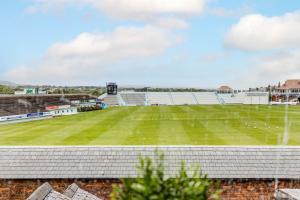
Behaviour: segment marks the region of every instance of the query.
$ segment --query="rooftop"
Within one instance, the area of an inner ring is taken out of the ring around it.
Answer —
[[[296,200],[300,200],[300,189],[281,189],[277,192],[276,197],[277,195],[277,199],[281,199]]]
[[[100,200],[99,198],[91,194],[86,191],[81,189],[74,183],[71,185],[65,190],[64,194],[54,191],[50,184],[46,182],[46,183],[43,184],[32,193],[30,197],[27,198],[27,200]]]
[[[217,89],[220,91],[229,91],[233,90],[231,87],[227,86],[221,86]]]
[[[289,79],[291,80],[286,80],[284,84],[277,88],[278,89],[300,89],[300,79]]]
[[[0,179],[58,179],[103,178],[115,179],[123,178],[136,177],[136,166],[138,165],[140,156],[148,156],[158,160],[155,150],[164,152],[165,158],[166,172],[167,176],[173,176],[181,166],[182,161],[184,160],[189,170],[200,165],[204,173],[211,178],[224,179],[272,179],[276,178],[285,179],[300,179],[300,147],[279,147],[227,146],[125,146],[108,146],[84,147],[60,146],[58,147],[0,147]]]

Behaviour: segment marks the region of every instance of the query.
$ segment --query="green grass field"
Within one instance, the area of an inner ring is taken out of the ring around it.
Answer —
[[[285,106],[250,106],[240,105],[238,106],[173,106],[151,107],[116,107],[101,111],[82,113],[78,115],[59,117],[53,119],[6,125],[0,125],[0,145],[275,145],[282,143],[285,127],[289,133],[286,139],[289,145],[300,145],[300,107],[289,107],[288,112],[288,119],[285,123]]]

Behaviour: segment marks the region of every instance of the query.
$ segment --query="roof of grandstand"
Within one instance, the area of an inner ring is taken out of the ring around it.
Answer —
[[[232,94],[228,91],[222,92],[216,93],[218,92],[134,92],[130,92],[121,92],[116,95],[111,95],[105,94],[98,97],[103,100],[104,103],[111,106],[119,105],[124,106],[132,106],[136,105],[140,106],[147,105],[209,105],[232,104],[269,104],[268,93],[266,92],[241,92]],[[253,97],[250,101],[247,97]],[[256,97],[261,99],[253,99]]]
[[[12,94],[4,94],[0,95],[0,97],[10,97],[14,98],[25,97],[44,97],[59,96],[72,97],[81,96],[92,97],[91,95],[87,94],[33,94],[35,95],[27,94],[18,95]]]
[[[286,179],[300,179],[300,147],[263,147],[243,146],[244,147],[217,146],[130,146],[74,147],[67,147],[62,146],[58,147],[0,147],[0,179],[51,179],[60,178],[64,179],[93,178],[118,178],[137,177],[136,166],[138,165],[140,156],[148,156],[158,160],[158,156],[154,153],[157,150],[165,153],[166,176],[174,176],[181,166],[182,161],[185,162],[189,170],[200,165],[204,173],[211,178],[224,179],[271,179],[275,178]]]
[[[278,89],[300,89],[300,79],[289,79],[291,80],[286,80],[284,84],[277,88]]]
[[[111,105],[186,105],[209,104],[221,104],[220,100],[215,92],[122,92],[117,95],[108,95],[104,97],[104,103]]]
[[[92,98],[96,98],[89,95],[83,94],[52,94],[48,95],[1,95],[0,98],[0,116],[5,116],[23,114],[29,113],[42,112],[46,111],[46,106],[57,105],[57,106],[62,105],[66,105],[66,104],[70,105],[72,100],[87,100]]]
[[[227,86],[220,86],[218,89],[218,91],[229,91],[233,90],[231,87]]]

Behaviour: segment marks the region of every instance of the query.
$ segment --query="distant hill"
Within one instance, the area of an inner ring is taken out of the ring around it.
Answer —
[[[0,85],[3,85],[11,87],[16,87],[19,86],[15,83],[7,81],[1,81],[0,79]]]

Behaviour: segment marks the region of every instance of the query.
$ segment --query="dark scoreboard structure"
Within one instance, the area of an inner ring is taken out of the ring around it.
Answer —
[[[116,83],[107,83],[106,86],[107,94],[110,95],[117,95],[118,91],[118,87]]]

